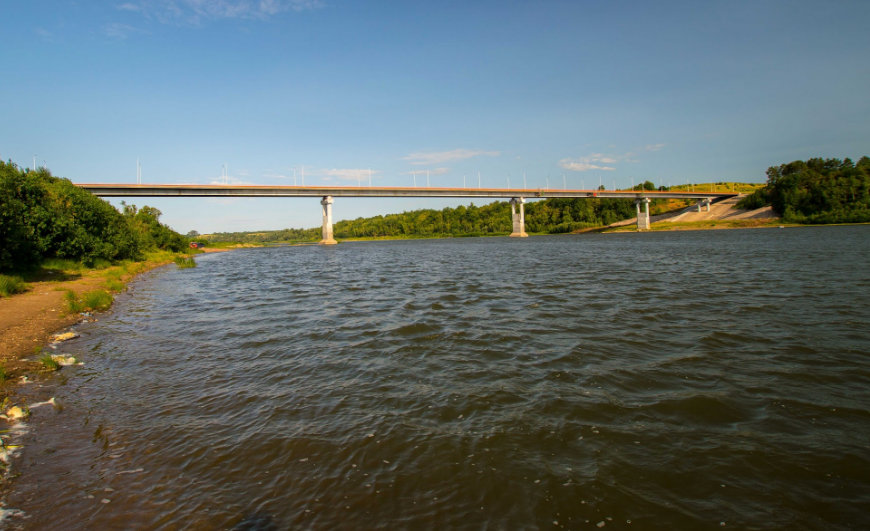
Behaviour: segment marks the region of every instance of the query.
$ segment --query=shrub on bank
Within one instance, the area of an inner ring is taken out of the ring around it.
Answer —
[[[160,249],[178,252],[186,247],[186,239],[159,222],[160,210],[149,207],[124,206],[124,213],[120,212],[109,203],[76,186],[70,180],[53,177],[48,170],[43,168],[33,171],[0,161],[0,271],[29,271],[46,261],[53,262],[62,269],[72,269],[71,264],[82,264],[87,267],[108,267],[113,260],[140,259],[145,252]]]
[[[768,180],[766,185],[737,203],[739,208],[754,209],[769,205],[787,222],[820,224],[870,222],[870,158],[864,156],[856,164],[849,160],[812,158],[806,161],[796,161],[767,169]]]

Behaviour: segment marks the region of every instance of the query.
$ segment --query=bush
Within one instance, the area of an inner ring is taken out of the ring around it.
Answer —
[[[870,158],[862,157],[856,165],[848,158],[844,160],[815,158],[805,161],[798,161],[767,169],[768,181],[764,189],[769,197],[771,206],[786,221],[801,223],[850,223],[870,221]]]
[[[751,194],[743,198],[737,202],[736,207],[741,209],[752,210],[762,208],[770,204],[766,188],[760,188]]]
[[[9,276],[0,274],[0,296],[7,297],[12,294],[21,293],[25,292],[29,287],[23,280],[21,277],[15,276]]]
[[[44,168],[34,171],[18,168],[15,164],[0,162],[0,271],[26,271],[34,269],[43,261],[61,260],[64,269],[70,269],[69,263],[76,263],[86,267],[107,268],[115,261],[129,259],[140,260],[144,252],[160,249],[178,252],[186,247],[186,239],[159,222],[160,211],[147,206],[138,211],[135,206],[124,205],[123,214],[107,202],[76,186],[69,180],[55,177]]]

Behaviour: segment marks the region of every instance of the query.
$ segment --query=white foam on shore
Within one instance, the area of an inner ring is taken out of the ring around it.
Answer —
[[[32,405],[30,407],[31,410],[41,406],[47,405],[56,406],[55,400],[54,396],[48,400],[43,402],[39,402]]]
[[[6,508],[0,503],[0,524],[4,523],[10,518],[17,518],[26,519],[30,517],[23,511],[16,509]]]

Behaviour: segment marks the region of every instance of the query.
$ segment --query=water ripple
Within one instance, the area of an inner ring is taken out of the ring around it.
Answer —
[[[65,369],[47,387],[26,392],[55,395],[63,409],[36,408],[9,505],[25,511],[24,529],[551,529],[586,529],[604,521],[608,529],[695,529],[728,528],[853,529],[870,527],[870,399],[870,310],[866,301],[870,253],[865,253],[870,227],[612,235],[359,243],[326,248],[284,247],[202,256],[195,270],[159,270],[138,281],[98,323],[80,328],[84,338],[63,348],[87,364]]]

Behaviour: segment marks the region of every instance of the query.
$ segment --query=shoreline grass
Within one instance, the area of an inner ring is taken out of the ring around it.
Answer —
[[[187,256],[177,256],[174,258],[174,262],[179,269],[195,268],[197,265],[193,257]]]
[[[53,358],[49,352],[45,352],[38,358],[38,362],[42,364],[45,368],[52,371],[58,371],[61,367],[59,362]]]
[[[768,228],[782,226],[806,226],[804,225],[789,223],[785,223],[779,218],[766,218],[764,219],[720,220],[711,220],[680,222],[675,222],[661,221],[653,223],[649,231],[704,230],[727,229]],[[619,232],[636,232],[638,227],[634,224],[630,224],[617,227],[606,228],[600,232],[606,233]]]
[[[114,300],[112,295],[108,291],[102,290],[96,290],[85,292],[78,294],[71,290],[67,290],[64,296],[67,313],[70,314],[81,313],[85,311],[103,311],[109,308],[112,304]]]
[[[14,294],[23,293],[29,290],[30,286],[24,281],[24,279],[18,276],[13,276],[0,274],[0,296],[7,297]]]

